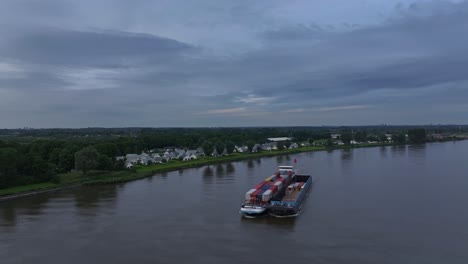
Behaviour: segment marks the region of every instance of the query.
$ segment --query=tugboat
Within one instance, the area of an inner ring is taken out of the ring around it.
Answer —
[[[266,215],[269,205],[270,201],[279,193],[284,193],[286,187],[290,184],[296,173],[293,166],[279,166],[277,172],[273,175],[267,178],[263,181],[258,184],[247,192],[246,193],[240,208],[240,214],[246,217],[253,217],[257,216]]]

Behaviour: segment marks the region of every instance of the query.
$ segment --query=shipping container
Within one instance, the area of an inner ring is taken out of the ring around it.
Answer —
[[[272,197],[272,191],[270,190],[265,191],[262,195],[262,201],[264,202],[268,202]]]
[[[257,194],[261,192],[262,190],[259,189],[257,190],[251,194],[251,198],[256,198]]]
[[[281,189],[283,184],[281,181],[278,181],[273,184],[279,187],[277,188],[280,189]]]
[[[270,189],[268,190],[270,190],[274,193],[276,193],[279,189],[278,185],[272,185]]]
[[[250,190],[247,192],[246,192],[245,196],[245,200],[250,200],[251,196],[251,194],[255,192],[256,191],[258,190],[256,189],[252,189]]]
[[[256,191],[255,193],[257,193],[256,195],[256,199],[257,201],[261,201],[262,200],[262,196],[263,194],[266,190],[259,190],[258,194]]]
[[[254,189],[259,189],[264,185],[268,183],[267,181],[264,181],[260,183],[255,186]]]
[[[267,184],[263,185],[260,189],[262,190],[266,190],[270,189],[272,184]]]

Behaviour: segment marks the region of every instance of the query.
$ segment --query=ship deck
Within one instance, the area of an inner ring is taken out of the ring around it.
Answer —
[[[290,191],[286,191],[285,195],[284,196],[281,200],[281,201],[288,202],[295,202],[301,191],[302,190],[294,190]]]

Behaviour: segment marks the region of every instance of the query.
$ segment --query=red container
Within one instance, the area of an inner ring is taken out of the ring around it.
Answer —
[[[278,190],[278,186],[276,185],[271,185],[273,186],[269,189],[273,192],[271,193],[276,193]]]
[[[251,194],[251,199],[254,199],[257,195],[258,194],[263,190],[261,190],[257,189],[256,191]]]
[[[269,182],[266,181],[264,181],[260,183],[255,186],[254,189],[259,189],[263,186]]]

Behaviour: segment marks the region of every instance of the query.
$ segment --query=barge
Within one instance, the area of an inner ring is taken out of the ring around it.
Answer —
[[[292,181],[292,180],[296,175],[296,173],[293,166],[279,166],[277,172],[263,181],[258,184],[253,188],[246,192],[240,207],[240,214],[247,217],[253,217],[262,215],[266,215],[271,200],[279,193],[284,193],[285,189]]]
[[[313,183],[312,176],[308,175],[295,175],[292,179],[291,183],[285,188],[280,192],[279,192],[272,198],[267,207],[268,213],[273,216],[278,217],[293,217],[298,215],[301,210],[307,195]]]

